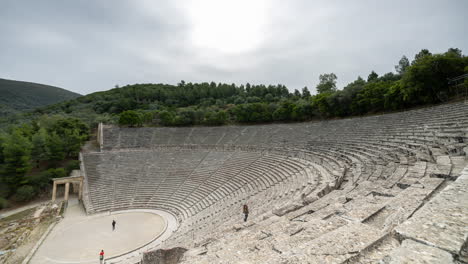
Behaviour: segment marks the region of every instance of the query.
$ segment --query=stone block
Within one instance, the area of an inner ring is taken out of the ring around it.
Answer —
[[[460,255],[463,246],[468,236],[468,191],[468,170],[465,170],[466,173],[462,174],[457,180],[448,186],[419,210],[408,220],[396,228],[397,234],[404,238],[410,238],[447,251],[454,255]]]
[[[284,206],[273,210],[272,213],[278,216],[283,216],[288,213],[295,211],[303,207],[304,205],[301,203],[293,203],[295,202],[288,204]]]
[[[404,240],[400,247],[396,248],[390,255],[385,257],[382,261],[386,264],[437,264],[444,263],[449,264],[454,262],[452,255],[448,252],[440,249],[422,244],[417,242],[410,239],[406,239],[408,240]]]
[[[358,223],[351,223],[335,230],[327,233],[313,240],[304,242],[284,254],[295,257],[291,258],[297,260],[297,263],[342,263],[351,258],[356,256],[364,250],[370,247],[381,240],[385,235],[382,231],[364,224]]]

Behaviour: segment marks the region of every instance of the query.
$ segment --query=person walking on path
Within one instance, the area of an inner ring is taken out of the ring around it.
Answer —
[[[244,218],[244,222],[246,222],[248,217],[249,211],[248,207],[245,203],[243,207]]]
[[[114,219],[112,222],[112,231],[116,230],[115,229],[116,222]]]
[[[101,252],[99,254],[100,263],[102,264],[104,259],[104,250],[101,250]]]

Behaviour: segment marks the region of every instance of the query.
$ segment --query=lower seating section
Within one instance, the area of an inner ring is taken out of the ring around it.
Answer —
[[[468,104],[453,103],[433,107],[385,115],[318,122],[245,126],[161,128],[118,128],[106,126],[104,130],[104,147],[102,152],[82,153],[85,176],[85,205],[89,213],[134,208],[152,208],[165,210],[175,215],[179,221],[179,229],[158,248],[184,247],[190,249],[184,256],[184,263],[403,263],[418,263],[418,259],[404,258],[407,253],[435,256],[420,262],[447,263],[466,261],[468,233],[462,223],[466,223],[467,211],[460,203],[468,204],[464,191],[468,146]],[[242,212],[243,203],[250,207],[249,220],[244,224]],[[450,216],[445,216],[441,204],[447,204]],[[437,223],[430,218],[433,213],[438,218]]]
[[[404,189],[398,187],[386,188],[379,182],[366,181],[353,188],[338,189],[299,209],[281,216],[273,215],[266,218],[257,218],[245,224],[226,224],[221,232],[206,232],[200,237],[199,242],[188,246],[189,250],[185,255],[182,263],[462,263],[455,260],[467,261],[466,247],[468,231],[466,227],[466,202],[468,198],[464,189],[468,186],[465,175],[446,187],[449,182],[445,179],[424,176],[411,186]],[[169,241],[162,247],[170,248],[175,244],[183,244],[181,239],[175,242]],[[184,239],[193,239],[186,235]],[[393,235],[395,229],[398,235]]]

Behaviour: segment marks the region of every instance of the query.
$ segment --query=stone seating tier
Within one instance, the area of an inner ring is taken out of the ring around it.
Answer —
[[[177,246],[192,248],[186,255],[184,263],[266,262],[297,263],[326,258],[329,263],[377,263],[388,255],[398,259],[399,252],[422,249],[428,245],[412,244],[405,240],[403,244],[393,235],[397,226],[413,216],[417,210],[455,180],[467,164],[466,158],[468,135],[468,104],[455,103],[392,114],[330,121],[246,126],[160,128],[117,128],[105,125],[103,152],[82,154],[86,172],[85,193],[90,197],[85,203],[89,212],[94,212],[133,208],[154,208],[166,210],[176,216],[180,224],[177,232],[160,246],[166,248]],[[244,202],[250,205],[251,212],[248,224],[241,224],[241,209]],[[452,250],[450,254],[458,259],[463,253]],[[234,250],[242,253],[240,259],[230,251]]]

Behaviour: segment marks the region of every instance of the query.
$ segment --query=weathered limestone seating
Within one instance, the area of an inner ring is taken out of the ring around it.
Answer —
[[[404,244],[389,256],[396,263],[403,260],[410,261],[413,254],[422,247],[429,247],[433,251],[438,253],[431,256],[431,261],[439,263],[449,263],[453,261],[452,257],[461,261],[468,262],[468,194],[467,190],[468,184],[468,167],[466,167],[459,178],[441,192],[441,193],[431,200],[422,208],[415,213],[412,218],[396,228],[396,231],[399,237],[404,240]],[[422,260],[417,260],[422,263]]]
[[[428,143],[435,145],[443,143],[447,151],[458,150],[467,136],[463,131],[468,128],[466,117],[467,106],[461,102],[449,106],[445,105],[418,110],[372,117],[310,123],[290,124],[279,124],[260,126],[240,126],[181,128],[145,128],[139,132],[133,132],[141,130],[130,128],[105,128],[104,135],[105,149],[115,149],[141,147],[151,147],[157,145],[177,144],[256,145],[281,145],[290,146],[304,144],[311,140],[320,141],[327,141],[331,139],[345,140],[349,139],[379,142],[392,148],[402,148],[413,149],[419,147],[425,149]],[[108,134],[108,130],[120,136],[114,137]],[[137,139],[142,139],[145,135],[147,140],[140,140],[141,144],[137,145]]]
[[[83,168],[85,177],[84,200],[88,212],[140,208],[163,209],[177,216],[180,223],[179,230],[160,247],[167,248],[181,246],[191,249],[184,256],[186,263],[266,263],[375,263],[380,261],[398,263],[402,252],[416,252],[420,250],[438,255],[440,260],[461,259],[465,256],[467,240],[466,232],[457,231],[453,237],[457,242],[457,249],[432,244],[437,242],[420,240],[414,236],[421,230],[402,227],[420,215],[419,227],[429,215],[424,210],[451,186],[467,165],[468,139],[468,106],[460,102],[427,108],[378,116],[318,122],[245,126],[164,128],[119,128],[103,126],[103,153],[83,153]],[[246,202],[252,210],[247,225],[241,224],[241,207]],[[453,218],[465,221],[468,214],[465,208]],[[457,201],[468,204],[466,196],[461,196]],[[394,237],[395,229],[400,236]]]
[[[466,245],[468,230],[466,224],[468,207],[462,201],[468,201],[466,192],[468,171],[468,166],[463,175],[437,195],[435,194],[444,187],[446,179],[425,177],[412,186],[402,190],[398,188],[387,189],[376,183],[368,181],[351,190],[336,190],[316,201],[282,217],[272,216],[264,220],[259,219],[247,225],[227,226],[224,231],[210,234],[210,239],[200,243],[196,247],[189,250],[181,263],[339,263],[455,263],[455,259],[466,262]],[[390,232],[395,229],[403,241],[401,244]],[[418,211],[418,208],[433,196],[436,196]],[[172,247],[169,242],[165,247]]]
[[[156,208],[168,210],[183,219],[201,211],[241,188],[247,193],[268,189],[273,186],[284,181],[289,181],[300,175],[304,178],[289,185],[293,190],[302,189],[309,185],[317,184],[312,179],[316,176],[304,170],[307,166],[303,161],[271,154],[267,155],[255,152],[238,151],[234,152],[226,152],[205,150],[189,151],[179,149],[171,151],[167,149],[161,150],[131,151],[96,153],[87,153],[83,154],[89,190],[90,203],[86,204],[88,212],[94,212],[127,208]],[[331,176],[323,175],[324,179]]]

